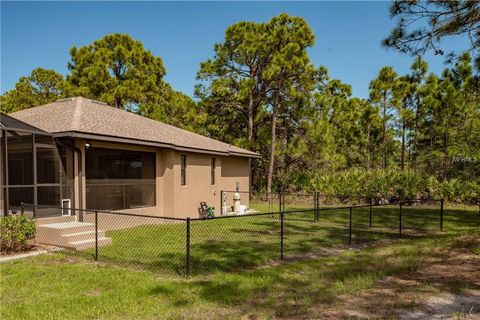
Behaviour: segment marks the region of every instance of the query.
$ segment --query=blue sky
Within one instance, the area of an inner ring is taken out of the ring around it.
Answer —
[[[30,74],[31,70],[37,67],[49,68],[64,74],[68,73],[66,66],[69,59],[69,49],[73,46],[83,46],[110,33],[128,33],[156,55],[161,57],[167,70],[166,80],[177,90],[192,95],[196,75],[200,62],[212,57],[214,44],[222,41],[225,29],[231,24],[245,20],[263,22],[280,13],[286,13],[303,17],[310,25],[316,35],[315,46],[308,51],[314,64],[328,66],[331,76],[352,85],[354,95],[367,98],[369,81],[375,77],[382,66],[393,66],[398,73],[407,73],[412,60],[407,56],[382,48],[380,42],[394,25],[388,14],[389,2],[194,2],[2,2],[1,7],[1,93],[12,89],[19,77]],[[432,71],[439,72],[445,67],[443,57],[428,54],[426,58]],[[466,46],[465,39],[450,39],[443,44],[446,51]]]

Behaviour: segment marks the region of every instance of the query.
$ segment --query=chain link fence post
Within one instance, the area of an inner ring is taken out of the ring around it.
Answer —
[[[278,196],[279,212],[283,211],[282,210],[282,192],[280,191],[278,192]]]
[[[442,197],[440,204],[440,231],[443,232],[444,214],[444,200]]]
[[[320,205],[321,203],[320,198],[321,200],[320,194],[321,193],[317,192],[317,221],[319,221],[320,217]]]
[[[320,201],[319,199],[320,197],[318,192],[315,192],[315,221],[319,221],[319,211]]]
[[[373,199],[371,196],[369,199],[369,226],[371,229],[372,225],[372,205]]]
[[[280,213],[280,259],[283,260],[284,260],[284,213],[282,210]]]
[[[95,211],[95,261],[98,261],[98,211]]]
[[[220,202],[219,211],[218,211],[220,216],[222,216],[224,214],[223,209],[224,211],[223,204],[223,190],[220,190]]]
[[[186,258],[185,265],[185,271],[186,277],[189,277],[190,273],[190,249],[191,245],[190,240],[190,218],[188,217],[186,221],[186,255],[185,260]]]
[[[402,200],[400,200],[399,207],[399,236],[401,239],[402,235]]]
[[[349,245],[353,244],[352,243],[352,208],[350,205],[349,210]]]

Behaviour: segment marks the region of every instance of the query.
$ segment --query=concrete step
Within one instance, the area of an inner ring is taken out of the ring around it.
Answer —
[[[56,223],[37,226],[37,230],[46,229],[50,232],[62,235],[75,233],[91,231],[95,231],[95,223],[77,222],[67,222],[63,223]]]
[[[69,249],[78,250],[82,250],[90,248],[94,248],[96,243],[94,239],[90,239],[88,240],[84,240],[71,242],[66,245],[65,247]],[[98,245],[101,246],[110,245],[112,242],[112,238],[103,237],[98,239]]]
[[[61,236],[61,237],[65,239],[67,244],[68,243],[78,241],[95,239],[95,230],[91,231],[89,231],[73,233],[65,234]],[[102,238],[105,237],[105,232],[102,230],[98,230],[98,238]]]
[[[58,217],[39,218],[36,219],[36,222],[37,226],[48,224],[65,223],[70,222],[74,222],[76,221],[76,217],[74,216],[56,216]]]
[[[63,223],[57,223],[42,225],[37,226],[37,231],[35,239],[36,242],[41,243],[55,245],[60,246],[64,246],[68,244],[69,238],[64,236],[78,233],[89,232],[93,234],[93,238],[95,238],[95,224],[91,223],[75,222],[67,222]]]

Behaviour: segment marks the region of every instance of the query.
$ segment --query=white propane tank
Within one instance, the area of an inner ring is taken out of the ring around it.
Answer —
[[[240,211],[240,194],[239,192],[235,192],[233,196],[233,202],[234,206],[233,210],[235,213],[239,213]]]

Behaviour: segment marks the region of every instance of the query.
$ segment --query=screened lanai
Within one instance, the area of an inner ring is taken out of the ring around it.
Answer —
[[[44,217],[70,214],[67,208],[73,201],[73,150],[69,146],[67,141],[55,141],[51,135],[39,129],[4,114],[0,114],[0,148],[1,152],[0,161],[0,215],[6,215],[20,213],[22,203],[41,205],[50,205],[58,208],[38,208],[34,210],[30,207],[24,212],[27,216]],[[57,209],[63,206],[65,210]]]

